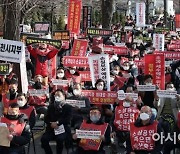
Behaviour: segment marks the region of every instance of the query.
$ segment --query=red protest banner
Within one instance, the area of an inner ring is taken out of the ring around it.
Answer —
[[[144,150],[149,151],[154,150],[155,142],[152,137],[153,135],[153,134],[157,133],[157,123],[156,121],[152,124],[147,126],[137,127],[133,124],[135,123],[130,123],[130,134],[132,149],[135,150]]]
[[[82,93],[83,96],[89,97],[90,100],[92,104],[114,104],[114,103],[117,98],[117,92],[113,91],[106,91],[90,90],[83,90]]]
[[[175,17],[176,28],[180,28],[180,14],[176,14]]]
[[[166,51],[164,52],[155,52],[155,54],[162,54],[166,57],[164,58],[171,59],[180,59],[180,52],[176,52],[168,51],[170,52]]]
[[[126,55],[128,55],[128,48],[125,46],[117,46],[105,45],[103,49],[104,51],[104,53],[111,54]]]
[[[79,34],[80,30],[80,24],[81,12],[82,4],[82,0],[69,0],[69,5],[68,14],[68,18],[67,29],[71,32],[77,34]]]
[[[178,44],[179,45],[180,44],[180,40],[171,40],[170,44]]]
[[[81,77],[81,81],[91,81],[90,71],[79,71],[79,73]]]
[[[100,139],[93,140],[91,139],[81,139],[79,145],[80,146],[85,150],[91,150],[98,151],[100,147],[102,140]],[[81,125],[80,130],[84,130],[95,131],[101,131],[101,135],[104,135],[108,125],[109,124],[105,123],[100,125],[92,124],[94,123],[89,124],[84,121],[83,122]]]
[[[119,88],[122,88],[127,81],[127,78],[118,76],[116,76],[114,80],[114,83],[118,85]]]
[[[169,51],[172,50],[176,49],[180,49],[180,44],[169,44],[168,43],[167,48]]]
[[[56,56],[54,57],[48,61],[48,77],[49,79],[56,78],[56,67],[57,69],[56,64]]]
[[[115,117],[114,124],[116,128],[117,129],[121,131],[130,131],[130,123],[135,121],[139,114],[139,110],[136,108],[132,107],[126,108],[122,106],[117,106],[115,110]]]
[[[147,74],[151,74],[153,77],[153,83],[157,85],[161,90],[164,90],[165,88],[165,58],[163,54],[157,54],[153,55],[145,55],[145,68],[144,73]]]
[[[76,39],[74,42],[73,47],[71,52],[71,56],[79,56],[84,57],[86,54],[87,47],[88,45],[88,41],[86,40]]]
[[[53,31],[53,39],[58,40],[64,40],[69,41],[70,39],[70,32],[67,30],[60,30],[58,31]]]
[[[72,56],[64,56],[63,59],[63,65],[67,67],[71,67],[75,66],[80,67],[88,67],[89,66],[88,62],[88,58],[86,57]]]
[[[91,27],[92,21],[91,17],[92,19],[92,6],[83,6],[83,28],[82,26],[83,31],[86,31],[86,28]]]

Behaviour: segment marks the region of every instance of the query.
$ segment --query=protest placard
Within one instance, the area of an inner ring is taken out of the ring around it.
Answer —
[[[76,132],[77,138],[86,139],[99,139],[101,134],[101,131],[95,131],[81,130],[76,129]]]
[[[66,99],[66,101],[65,102],[70,105],[74,107],[76,106],[80,108],[86,107],[85,102],[85,100],[74,100]]]
[[[164,90],[157,90],[157,93],[158,97],[165,98],[176,98],[177,92],[178,91]]]
[[[156,86],[154,85],[137,85],[137,90],[140,91],[155,91],[156,90]]]

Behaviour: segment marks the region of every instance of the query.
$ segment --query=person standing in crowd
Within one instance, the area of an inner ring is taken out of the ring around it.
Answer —
[[[80,129],[84,129],[88,131],[89,130],[94,130],[101,131],[101,136],[100,134],[99,139],[94,140],[90,139],[83,139],[83,138],[79,140],[76,134],[73,135],[73,139],[78,141],[78,145],[76,153],[79,154],[105,154],[104,145],[108,145],[109,144],[111,140],[110,139],[110,135],[111,129],[109,124],[103,122],[102,114],[100,109],[97,107],[95,106],[91,108],[89,113],[89,117],[87,121],[85,119],[82,123],[80,127]]]
[[[30,53],[35,59],[36,61],[36,66],[35,75],[42,75],[44,81],[43,82],[46,87],[48,84],[48,60],[52,59],[59,51],[59,50],[51,46],[44,43],[40,43],[37,48],[33,48],[30,44],[27,48]]]
[[[56,146],[56,150],[57,154],[62,154],[64,142],[67,144],[70,144],[71,138],[71,132],[70,125],[72,114],[72,109],[70,105],[66,104],[65,103],[65,98],[66,98],[64,90],[58,89],[53,93],[54,99],[54,101],[50,103],[49,107],[48,108],[47,114],[44,119],[44,120],[47,125],[45,133],[42,136],[41,141],[41,145],[44,150],[46,154],[52,154],[52,150],[49,144],[49,142],[55,140],[57,144]]]
[[[84,120],[87,119],[88,114],[89,112],[90,106],[90,102],[88,98],[84,96],[82,96],[82,87],[80,83],[75,83],[73,87],[73,96],[71,96],[68,98],[66,99],[69,100],[75,100],[84,101],[85,105],[84,103],[85,106],[84,107],[80,107],[76,106],[72,107],[72,117],[71,126],[75,127],[73,128],[78,128],[82,122],[83,120],[84,118]]]
[[[28,124],[29,123],[24,122],[24,115],[20,114],[20,112],[19,107],[17,103],[13,103],[9,106],[7,114],[3,117],[1,117],[0,122],[6,124],[8,129],[9,129],[9,134],[7,137],[10,142],[10,147],[8,147],[0,146],[0,153],[3,154],[23,154],[24,152],[24,146],[30,142],[30,128]]]
[[[150,107],[148,106],[143,106],[140,111],[140,114],[136,121],[130,124],[130,134],[129,138],[126,142],[126,146],[127,154],[150,154],[148,153],[157,154],[161,154],[161,151],[164,145],[160,144],[160,140],[156,141],[153,138],[154,134],[157,133],[160,135],[163,131],[161,127],[158,123],[158,122],[151,118],[152,116],[152,111]],[[147,141],[145,138],[145,137],[149,139]],[[142,135],[141,134],[141,133],[145,135],[144,136]]]

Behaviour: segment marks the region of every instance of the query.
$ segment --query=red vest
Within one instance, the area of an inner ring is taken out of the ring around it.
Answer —
[[[100,147],[102,140],[98,139],[94,140],[90,139],[81,139],[79,145],[81,147],[85,150],[91,150],[98,151]],[[89,124],[85,122],[87,121],[83,121],[83,123],[81,125],[80,129],[83,130],[87,130],[91,131],[89,130],[96,131],[101,131],[101,135],[104,135],[108,125],[109,124],[105,123],[101,125],[91,124],[93,123]]]
[[[130,123],[130,134],[132,149],[135,150],[142,150],[151,151],[153,150],[155,146],[155,142],[152,138],[152,135],[155,133],[157,133],[157,128],[158,122],[156,121],[152,124],[147,126],[137,127],[133,124],[135,123]]]
[[[10,120],[5,117],[1,117],[1,120],[0,120],[2,123],[6,123],[9,129],[12,130],[12,128],[14,133],[16,134],[14,135],[21,136],[22,133],[25,126],[25,123],[20,124],[18,121],[19,120]]]
[[[32,106],[27,107],[29,108],[24,109],[20,109],[20,113],[23,113],[27,115],[28,119],[29,119],[31,114],[34,109],[34,107]]]
[[[115,110],[115,115],[114,126],[120,131],[130,131],[130,122],[134,122],[135,121],[139,114],[139,110],[133,107],[126,108],[122,106],[117,106]]]

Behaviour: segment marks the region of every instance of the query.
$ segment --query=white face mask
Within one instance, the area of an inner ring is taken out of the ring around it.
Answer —
[[[23,107],[25,104],[25,102],[21,100],[18,100],[17,103],[19,106],[19,107]]]
[[[116,70],[113,71],[114,75],[118,75],[118,71],[114,71]]]
[[[110,82],[113,82],[114,81],[114,77],[110,77]]]
[[[124,107],[130,107],[130,102],[124,101],[123,104]]]
[[[140,115],[140,119],[144,121],[149,119],[150,118],[149,114],[145,113],[141,113]]]
[[[71,75],[72,74],[75,74],[76,71],[74,70],[70,70]]]
[[[129,64],[132,65],[135,63],[133,61],[129,61]]]
[[[146,83],[146,85],[148,85],[149,86],[153,84],[151,83]]]
[[[57,77],[62,78],[64,77],[64,73],[59,73],[58,72]]]
[[[73,94],[76,95],[81,95],[81,90],[79,90],[75,89],[74,91],[73,89]]]
[[[103,86],[97,86],[98,91],[99,90],[103,90]]]
[[[55,99],[56,102],[60,102],[64,100],[64,99],[58,96],[56,96]]]
[[[124,71],[125,70],[129,70],[129,66],[123,66]]]

